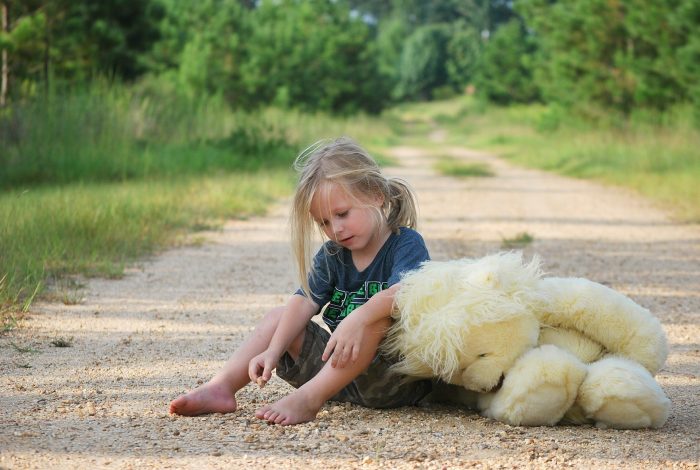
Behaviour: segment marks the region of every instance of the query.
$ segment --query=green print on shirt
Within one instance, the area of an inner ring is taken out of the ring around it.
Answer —
[[[324,313],[325,317],[333,322],[337,325],[340,321],[346,317],[357,308],[366,303],[368,299],[382,290],[388,288],[388,282],[366,281],[356,292],[348,292],[335,288],[330,300],[329,304]]]

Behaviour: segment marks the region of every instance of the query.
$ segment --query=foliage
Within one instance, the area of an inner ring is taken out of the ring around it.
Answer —
[[[164,12],[155,0],[132,1],[116,0],[105,0],[97,2],[86,0],[6,0],[10,23],[3,40],[11,54],[12,75],[16,96],[21,92],[32,93],[41,82],[46,88],[53,79],[64,82],[84,81],[95,73],[132,79],[145,71],[145,65],[140,59],[158,37],[157,22]]]
[[[430,97],[431,90],[445,85],[447,81],[446,59],[449,30],[445,24],[433,24],[419,27],[407,38],[402,53],[400,61],[399,81],[395,90],[395,97],[402,99],[426,99]]]
[[[342,1],[311,0],[303,1],[286,0],[277,2],[264,1],[251,13],[251,35],[247,40],[247,59],[242,65],[242,81],[250,101],[255,100],[262,102],[311,110],[346,112],[362,110],[377,112],[381,109],[386,95],[386,89],[379,75],[374,43],[371,39],[369,27],[362,19],[351,14],[346,3]]]
[[[478,69],[479,59],[482,52],[482,43],[479,31],[473,26],[464,21],[459,21],[452,24],[452,31],[447,46],[447,56],[445,65],[449,82],[455,89],[462,90],[471,83],[473,83]]]
[[[662,111],[679,102],[687,100],[692,86],[688,82],[688,73],[693,67],[688,60],[692,60],[700,24],[697,2],[681,0],[654,2],[646,0],[623,0],[619,1],[595,0],[584,2],[565,0],[550,2],[543,0],[520,0],[515,4],[539,43],[539,58],[537,66],[536,81],[541,84],[545,99],[583,110],[590,105],[616,110],[628,116],[635,108],[644,107]]]
[[[385,81],[388,90],[393,90],[399,82],[400,77],[401,57],[406,37],[409,35],[409,26],[402,18],[397,15],[387,18],[379,24],[376,42],[376,47],[378,70],[379,73]]]
[[[164,76],[160,79],[169,80],[176,86],[179,92],[191,95],[223,95],[229,103],[235,105],[244,100],[240,69],[245,56],[245,40],[250,34],[249,11],[237,0],[204,0],[196,2],[184,2],[176,0],[161,0],[165,6],[166,14],[160,23],[161,39],[154,46],[148,58],[151,71]]]
[[[539,99],[599,120],[598,109],[626,116],[641,108],[660,113],[678,103],[693,102],[700,122],[700,6],[697,0],[594,0],[583,2],[572,0],[391,0],[379,3],[362,0],[205,0],[194,2],[175,0],[6,0],[10,22],[7,32],[0,32],[0,47],[9,53],[9,102],[17,101],[65,86],[81,86],[99,75],[130,83],[148,73],[148,81],[162,83],[186,96],[217,96],[236,109],[250,109],[272,105],[347,114],[360,110],[376,113],[396,101],[450,96],[477,82],[484,98],[496,103],[514,103]]]
[[[501,242],[501,248],[506,250],[521,249],[530,244],[534,241],[534,236],[527,232],[518,232],[515,236],[508,238],[503,238]]]
[[[516,20],[512,20],[507,24],[501,27],[488,41],[480,58],[475,82],[478,93],[494,103],[505,104],[520,102],[530,102],[537,99],[539,92],[534,80],[532,60],[535,47],[530,37],[528,37],[522,24]]]
[[[677,60],[669,65],[677,67],[677,77],[694,105],[696,122],[700,123],[700,75],[700,34],[698,30],[700,26],[700,3],[694,0],[683,0],[671,13],[669,21],[669,27],[683,37],[687,38],[684,44],[677,49],[676,54]]]
[[[143,89],[136,93],[131,88],[114,84],[94,82],[92,86],[66,94],[50,96],[16,105],[11,114],[0,118],[0,134],[5,144],[0,151],[0,188],[24,185],[86,181],[116,181],[168,175],[207,173],[223,170],[252,170],[288,166],[297,148],[297,142],[289,142],[282,124],[251,116],[244,112],[232,113],[227,106],[215,98],[154,95]]]

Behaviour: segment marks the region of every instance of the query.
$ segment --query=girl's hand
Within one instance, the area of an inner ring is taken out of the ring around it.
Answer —
[[[366,326],[357,311],[343,319],[339,325],[332,334],[325,348],[321,359],[326,362],[330,357],[332,367],[337,367],[342,368],[358,359],[364,331]]]
[[[276,366],[279,360],[279,356],[269,350],[266,350],[251,359],[249,363],[249,377],[251,381],[258,384],[258,386],[262,388],[271,378],[272,371]]]

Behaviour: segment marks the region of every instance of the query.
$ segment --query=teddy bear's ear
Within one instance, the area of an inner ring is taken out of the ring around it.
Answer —
[[[476,260],[469,260],[464,266],[462,272],[467,284],[480,288],[497,290],[507,296],[523,296],[535,290],[536,284],[542,275],[540,259],[535,256],[530,262],[524,263],[521,252],[501,252]]]
[[[490,270],[481,270],[472,273],[468,278],[468,282],[474,286],[485,289],[487,288],[492,289],[498,289],[500,285],[500,279],[498,273],[494,271]]]

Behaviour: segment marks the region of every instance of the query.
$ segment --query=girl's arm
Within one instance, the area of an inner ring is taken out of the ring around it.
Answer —
[[[389,288],[381,291],[373,296],[363,305],[355,310],[347,317],[343,319],[331,336],[322,356],[322,360],[326,361],[330,358],[333,367],[343,367],[350,362],[355,362],[358,358],[365,328],[374,323],[390,317],[393,309],[394,297],[399,288],[399,284],[394,284]]]
[[[289,300],[281,317],[267,349],[252,359],[249,364],[249,377],[255,383],[260,377],[266,382],[270,380],[272,371],[276,366],[279,360],[292,342],[304,329],[309,320],[318,312],[319,307],[316,303],[301,295],[295,294]]]

